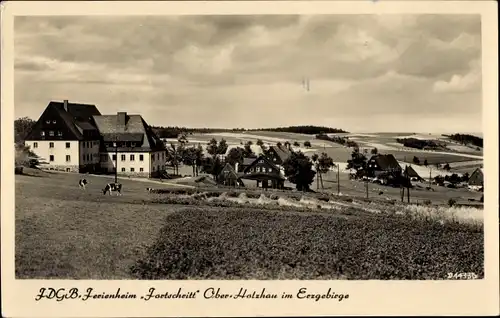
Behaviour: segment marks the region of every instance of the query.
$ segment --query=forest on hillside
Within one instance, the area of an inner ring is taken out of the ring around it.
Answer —
[[[468,134],[453,134],[451,135],[444,135],[444,136],[449,138],[450,139],[460,143],[464,145],[468,145],[469,144],[473,145],[477,147],[483,147],[483,138],[482,138]]]

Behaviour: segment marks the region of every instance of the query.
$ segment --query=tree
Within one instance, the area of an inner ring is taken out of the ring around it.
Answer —
[[[319,173],[319,177],[321,182],[321,186],[323,190],[324,188],[323,182],[322,178],[322,175],[327,173],[330,169],[331,168],[335,166],[335,164],[333,161],[333,159],[323,152],[316,162],[318,162],[317,171]]]
[[[277,142],[276,146],[277,145],[280,149],[282,145],[282,143],[281,142]]]
[[[310,141],[305,141],[304,143],[304,147],[309,148],[311,147],[311,145]]]
[[[362,171],[366,170],[366,165],[367,159],[359,150],[359,148],[354,148],[353,152],[351,154],[351,159],[347,160],[347,169],[352,169],[356,170],[356,174],[359,176]]]
[[[223,167],[222,162],[218,156],[214,157],[206,157],[202,159],[201,166],[201,171],[205,173],[210,174],[214,177],[214,181],[218,179],[218,175],[222,169]]]
[[[451,170],[451,168],[449,164],[447,162],[443,167],[444,170],[449,171]]]
[[[289,141],[285,141],[284,146],[286,147],[284,148],[290,149],[291,145]]]
[[[23,118],[19,118],[14,121],[14,133],[15,143],[24,143],[25,139],[27,135],[32,129],[36,123],[37,122],[27,117],[21,117]]]
[[[296,140],[293,144],[293,146],[298,147],[300,147],[300,143],[297,141]]]
[[[255,157],[255,153],[253,151],[251,147],[253,145],[252,141],[249,141],[245,143],[244,148],[244,154],[243,152],[244,157]]]
[[[468,181],[470,177],[468,172],[465,172],[462,176],[461,181],[464,182],[468,182]]]
[[[372,156],[373,155],[377,155],[378,153],[378,149],[377,148],[373,148],[371,151]]]
[[[288,180],[296,185],[297,190],[302,191],[306,191],[310,189],[310,186],[314,179],[316,172],[312,170],[313,163],[311,162],[310,158],[303,154],[303,153],[299,151],[297,152],[293,152],[287,160],[283,163],[285,175],[288,179]]]
[[[256,145],[260,147],[262,147],[264,144],[264,142],[260,139],[259,138],[256,142]]]
[[[180,135],[179,133],[178,142],[181,144],[187,144],[188,142],[188,141],[187,137],[185,133],[181,133]]]
[[[243,159],[245,156],[245,151],[244,149],[240,147],[235,147],[237,148],[231,148],[226,157],[226,163],[228,163],[232,165],[234,167],[236,163],[240,163],[239,164],[243,163]]]
[[[196,166],[196,175],[197,177],[204,158],[204,153],[203,148],[199,143],[198,145],[195,152],[196,156],[195,162]]]
[[[417,165],[421,164],[420,163],[420,161],[418,157],[416,156],[414,156],[413,159],[413,163]]]
[[[316,153],[314,153],[311,157],[311,159],[315,167],[317,173],[316,174],[316,181],[317,189],[319,189],[319,174],[320,176],[319,169],[319,162],[318,164],[319,155]]]
[[[193,146],[188,148],[184,147],[180,147],[180,155],[181,159],[184,164],[192,167],[193,176],[196,176],[196,164],[197,152],[197,148]]]
[[[24,144],[19,143],[15,145],[15,165],[18,166],[23,166],[33,168],[37,168],[40,163],[40,159],[36,154],[31,151],[29,146],[25,146]]]
[[[212,138],[208,143],[207,148],[207,152],[214,158],[219,156],[225,154],[228,148],[227,142],[223,139],[219,142],[214,138]]]
[[[424,166],[427,167],[428,166],[428,162],[426,158],[424,161]]]
[[[170,147],[167,148],[167,161],[169,161],[173,167],[174,169],[174,175],[178,175],[179,171],[179,169],[178,171],[179,165],[182,161],[182,155],[183,148],[182,144],[177,147],[172,143],[170,143]]]

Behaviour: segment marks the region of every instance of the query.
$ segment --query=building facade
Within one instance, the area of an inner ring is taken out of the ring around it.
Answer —
[[[66,99],[64,102],[50,102],[27,137],[25,142],[42,161],[41,168],[69,172],[114,173],[117,166],[119,175],[127,175],[149,177],[159,176],[165,171],[167,158],[166,150],[163,144],[140,115],[129,115],[125,112],[120,112],[115,115],[101,115],[95,105],[69,103]]]

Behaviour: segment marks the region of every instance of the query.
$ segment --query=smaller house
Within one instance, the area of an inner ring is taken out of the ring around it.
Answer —
[[[479,189],[483,187],[484,183],[484,173],[483,168],[476,168],[470,176],[468,182],[469,188],[475,188]]]
[[[242,172],[256,160],[256,158],[244,158],[242,163],[236,163],[235,171],[238,173],[240,173]]]
[[[219,174],[218,179],[218,181],[222,184],[226,186],[239,186],[244,187],[244,185],[238,174],[232,166],[228,163],[227,162]]]
[[[401,176],[402,172],[402,168],[398,162],[392,154],[382,155],[383,154],[379,154],[371,156],[367,163],[367,169],[370,174],[376,177],[392,176],[397,177]]]
[[[426,181],[421,177],[420,177],[416,171],[415,171],[411,165],[409,166],[407,166],[406,169],[407,176],[413,181],[417,181],[421,182]]]
[[[259,157],[255,158],[251,164],[244,169],[240,179],[255,180],[257,187],[262,186],[262,188],[284,189],[284,184],[285,178],[282,174],[280,168],[272,162],[264,155],[260,155]]]

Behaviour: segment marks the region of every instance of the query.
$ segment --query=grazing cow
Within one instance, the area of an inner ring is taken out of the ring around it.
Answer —
[[[146,188],[146,192],[147,190],[150,194],[151,193],[155,191],[153,188],[148,188],[150,187]]]
[[[115,192],[118,194],[116,195],[121,195],[122,184],[118,183],[108,183],[103,190],[102,189],[104,196],[108,191],[110,196],[113,193],[111,192]]]
[[[385,192],[381,191],[377,194],[381,195]]]
[[[79,188],[85,190],[86,188],[86,186],[88,183],[86,179],[80,179],[78,185],[79,183]]]

